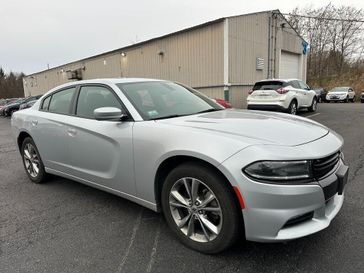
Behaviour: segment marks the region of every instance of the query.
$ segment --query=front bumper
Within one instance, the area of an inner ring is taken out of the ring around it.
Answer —
[[[344,193],[339,193],[339,178],[347,168],[341,158],[330,173],[322,180],[305,184],[301,183],[286,185],[288,184],[271,184],[253,181],[242,173],[241,163],[237,165],[236,160],[242,161],[247,157],[247,153],[252,157],[251,161],[256,161],[258,156],[255,155],[257,148],[249,148],[244,151],[222,163],[220,170],[224,171],[229,170],[233,172],[228,179],[240,189],[246,207],[242,211],[244,222],[246,239],[252,241],[266,242],[285,241],[303,237],[317,232],[326,228],[342,207],[344,198]],[[306,151],[308,158],[318,158],[318,154],[327,155],[332,153],[332,147],[338,149],[342,146],[338,139],[335,145],[335,136],[331,135],[314,142],[295,147],[281,148],[281,155],[284,155],[288,161],[293,157]],[[323,145],[321,143],[332,144],[331,149],[329,145]],[[268,154],[266,160],[271,159]],[[239,171],[235,168],[240,165]],[[308,155],[311,151],[313,155]],[[315,157],[313,153],[317,153]]]
[[[326,98],[327,101],[345,101],[347,97],[345,96],[338,96],[334,97],[328,96]]]
[[[308,185],[277,186],[273,191],[271,188],[263,190],[264,184],[260,185],[261,187],[254,195],[255,200],[246,205],[247,209],[243,211],[246,231],[246,237],[248,240],[264,242],[283,241],[295,239],[315,233],[326,228],[342,207],[344,197],[344,193],[338,194],[338,187],[333,193],[332,186],[337,182],[336,172],[341,166],[345,166],[340,161],[336,170],[330,175],[326,179],[333,181],[324,187],[319,183]]]

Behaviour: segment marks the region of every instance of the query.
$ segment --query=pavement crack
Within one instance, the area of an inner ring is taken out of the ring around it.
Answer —
[[[142,213],[143,209],[141,207],[140,210],[134,225],[131,238],[129,242],[129,244],[124,255],[123,256],[121,260],[121,262],[118,267],[117,273],[121,273],[129,255],[131,248],[133,245],[136,235],[137,232],[140,226],[141,221],[142,217]]]
[[[157,251],[158,244],[160,236],[161,226],[161,221],[159,218],[158,225],[158,226],[156,234],[154,240],[153,246],[148,264],[146,271],[146,273],[148,273],[152,272],[152,268],[154,264]]]

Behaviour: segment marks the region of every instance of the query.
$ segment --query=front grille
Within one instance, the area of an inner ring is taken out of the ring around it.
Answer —
[[[314,177],[317,179],[319,179],[323,177],[332,171],[335,166],[340,159],[340,152],[338,152],[336,153],[331,155],[324,158],[313,160],[312,168]]]

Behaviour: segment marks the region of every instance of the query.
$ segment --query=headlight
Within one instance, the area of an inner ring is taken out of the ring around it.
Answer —
[[[250,177],[254,179],[260,180],[271,181],[281,181],[302,180],[307,180],[312,178],[312,174],[310,161],[304,160],[299,161],[261,161],[253,163],[247,166],[243,171]]]

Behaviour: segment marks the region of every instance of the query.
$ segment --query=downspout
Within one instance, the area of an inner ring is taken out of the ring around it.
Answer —
[[[229,101],[230,101],[229,86],[230,86],[229,81],[229,25],[228,18],[225,18],[224,23],[223,43],[223,51],[224,49],[223,56],[224,80],[224,100]]]
[[[274,17],[275,22],[274,25],[274,65],[273,69],[274,73],[274,78],[276,78],[276,65],[277,49],[277,37],[278,27],[277,23],[278,17],[277,19],[277,15],[275,12]]]
[[[268,58],[267,65],[268,63],[267,68],[267,79],[271,78],[270,77],[270,73],[271,59],[271,15],[269,15],[268,26]]]

